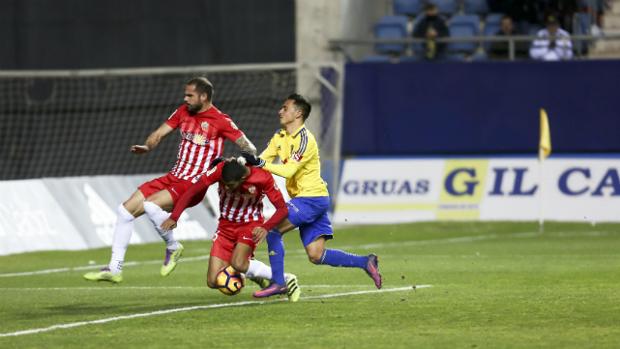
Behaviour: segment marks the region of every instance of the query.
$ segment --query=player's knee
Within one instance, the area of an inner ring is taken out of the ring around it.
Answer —
[[[314,250],[312,251],[308,251],[308,258],[311,263],[316,264],[321,264],[323,252],[322,251]]]
[[[247,272],[248,267],[250,262],[246,259],[238,258],[237,259],[233,258],[231,261],[231,265],[235,270],[243,273]]]
[[[125,204],[120,204],[117,208],[117,214],[118,218],[124,221],[133,221],[135,218],[135,213],[131,210],[126,207]]]
[[[207,278],[207,286],[212,289],[218,288],[217,287],[216,280],[216,276],[212,276],[208,275]]]

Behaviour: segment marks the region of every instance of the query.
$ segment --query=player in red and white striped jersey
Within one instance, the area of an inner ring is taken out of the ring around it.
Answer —
[[[163,277],[173,271],[184,247],[174,238],[172,231],[163,231],[159,227],[182,194],[192,185],[192,179],[207,171],[211,162],[222,155],[224,139],[228,139],[251,152],[256,152],[256,148],[238,128],[231,119],[212,104],[213,86],[205,77],[196,77],[187,82],[184,91],[184,103],[160,127],[150,134],[143,145],[133,145],[129,150],[136,154],[144,154],[154,149],[161,141],[175,129],[180,130],[181,138],[176,164],[169,173],[140,185],[137,191],[117,209],[117,216],[112,247],[112,255],[108,267],[96,272],[91,272],[84,275],[87,280],[121,282],[122,266],[133,228],[133,221],[145,212],[166,244],[166,255],[160,272]]]
[[[257,167],[248,167],[234,159],[230,159],[215,166],[204,175],[181,196],[175,206],[169,218],[159,227],[164,230],[173,230],[181,214],[188,207],[198,204],[204,197],[209,186],[219,182],[220,209],[220,218],[213,245],[211,249],[207,277],[207,283],[210,288],[216,288],[216,277],[218,272],[230,265],[239,272],[245,273],[249,278],[260,277],[267,279],[271,278],[271,269],[261,262],[250,259],[259,241],[255,236],[263,236],[289,213],[283,197],[270,173]],[[262,213],[263,207],[262,201],[265,194],[277,210],[269,220],[265,221]]]

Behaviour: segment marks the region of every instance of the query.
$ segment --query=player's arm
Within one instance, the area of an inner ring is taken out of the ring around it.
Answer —
[[[210,170],[195,183],[191,185],[188,189],[178,200],[174,205],[174,207],[168,219],[162,223],[161,228],[164,230],[170,230],[176,228],[179,218],[186,208],[188,208],[192,202],[198,202],[203,199],[209,186],[216,182],[221,176],[221,170],[223,163]]]
[[[295,153],[285,164],[265,163],[263,167],[266,170],[276,175],[286,178],[292,178],[298,171],[301,168],[318,154],[318,147],[316,142],[312,139],[308,141],[307,146],[302,149],[298,149]]]
[[[174,129],[166,123],[163,123],[162,125],[149,135],[143,145],[132,145],[130,149],[131,152],[137,154],[143,154],[148,152],[154,149],[161,141],[165,137]]]
[[[267,148],[260,154],[260,158],[264,160],[265,160],[265,162],[269,163],[273,162],[278,155],[277,154],[277,148],[275,140],[275,135],[269,142]]]
[[[288,209],[284,199],[273,178],[269,175],[264,191],[270,201],[276,209],[275,213],[261,226],[254,228],[252,232],[255,244],[259,244],[266,236],[269,230],[273,229],[278,224],[288,216]]]
[[[235,140],[235,142],[240,148],[242,152],[244,152],[255,155],[257,153],[257,149],[256,148],[253,144],[245,135],[246,134],[242,134],[239,138]]]

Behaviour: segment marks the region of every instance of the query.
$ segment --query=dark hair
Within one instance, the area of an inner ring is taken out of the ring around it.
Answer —
[[[309,102],[302,96],[298,94],[295,93],[288,96],[286,100],[290,100],[294,101],[294,104],[297,109],[301,111],[304,122],[309,116],[311,111],[311,106]]]
[[[206,93],[207,95],[207,100],[211,103],[214,91],[214,89],[212,83],[205,77],[195,77],[190,80],[185,84],[188,85],[194,85],[197,92],[201,94]]]
[[[233,182],[240,181],[246,173],[246,166],[236,161],[236,159],[229,160],[231,161],[226,161],[222,169],[222,180],[225,182]]]

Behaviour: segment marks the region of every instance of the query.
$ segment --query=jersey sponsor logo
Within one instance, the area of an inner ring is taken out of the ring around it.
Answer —
[[[208,144],[209,142],[205,135],[202,134],[183,131],[181,131],[181,135],[182,139],[189,141],[202,146]]]
[[[209,123],[205,121],[200,124],[202,129],[202,130],[206,132],[207,131],[209,127]]]

